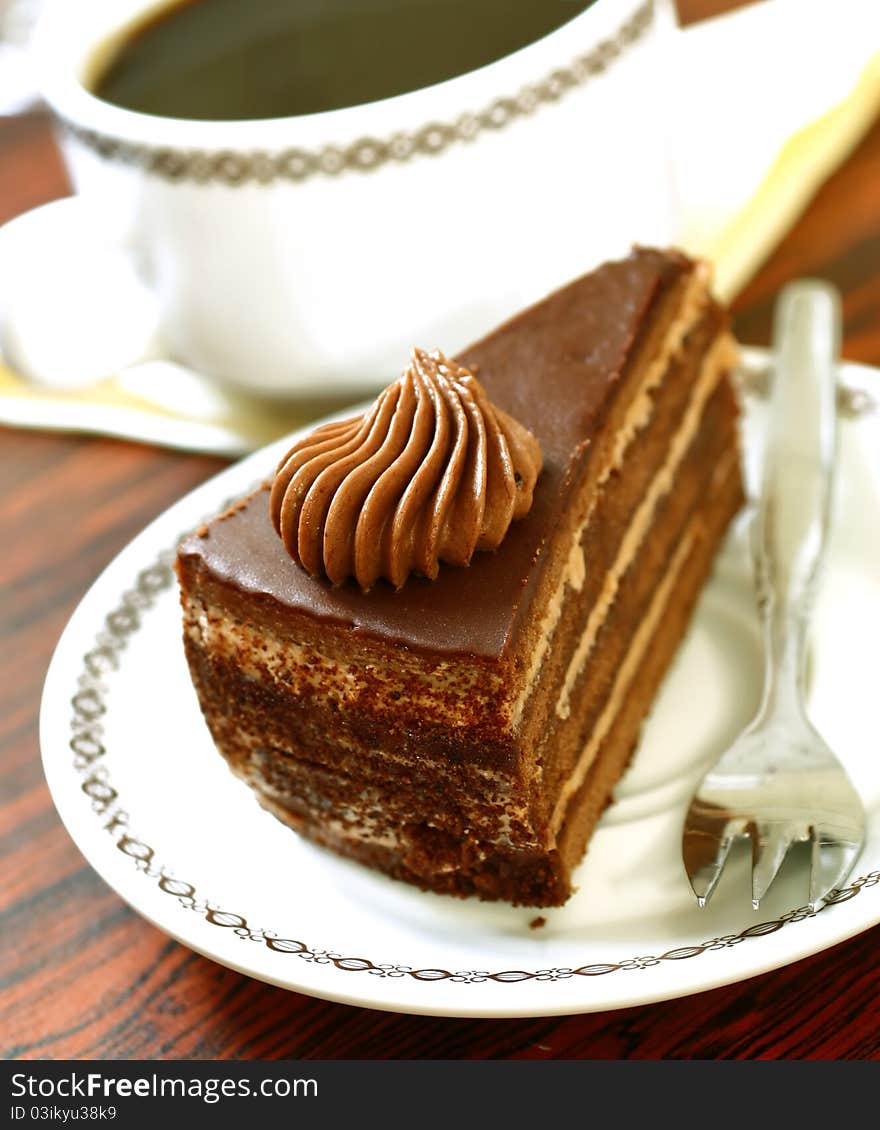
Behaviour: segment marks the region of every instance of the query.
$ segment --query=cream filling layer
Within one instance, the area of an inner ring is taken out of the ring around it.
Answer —
[[[345,806],[336,816],[330,816],[321,800],[319,790],[304,791],[299,795],[310,807],[312,819],[323,827],[333,824],[338,825],[338,838],[356,840],[381,846],[395,846],[399,840],[398,832],[405,819],[392,810],[384,812],[383,832],[377,832],[381,822],[369,812],[383,809],[383,782],[372,781],[359,792],[360,807]],[[470,814],[470,825],[465,831],[485,844],[515,847],[525,850],[537,850],[541,847],[530,826],[528,806],[501,794],[477,793],[477,806]],[[284,811],[285,791],[273,786],[251,760],[261,745],[258,736],[239,734],[238,747],[250,747],[250,756],[245,759],[243,768],[233,764],[233,771],[258,792],[264,801]],[[425,812],[409,810],[406,819],[441,827]],[[408,762],[391,752],[382,751],[382,757],[390,763],[400,763],[405,771]]]
[[[661,499],[671,491],[677,472],[698,430],[705,406],[735,357],[735,349],[731,339],[726,335],[716,340],[706,357],[680,426],[671,440],[667,459],[653,479],[622,540],[616,557],[607,575],[601,591],[590,612],[585,629],[569,663],[556,705],[556,715],[562,720],[570,716],[571,695],[595,642],[598,633],[615,599],[622,579],[635,558],[653,520],[654,513]]]
[[[334,841],[340,846],[352,842],[366,844],[371,846],[399,850],[400,840],[397,834],[391,831],[377,832],[375,822],[358,815],[351,821],[326,816],[316,817],[314,813],[308,817],[301,814],[293,813],[284,805],[283,800],[272,797],[267,790],[260,786],[261,804],[281,821],[289,826],[311,824],[320,829],[325,838]]]
[[[242,674],[258,679],[267,677],[293,695],[314,694],[331,699],[349,708],[355,707],[363,697],[371,703],[371,712],[399,709],[403,700],[399,688],[401,671],[396,667],[376,662],[355,666],[320,654],[314,647],[268,637],[247,623],[229,623],[221,609],[190,601],[185,629],[190,637],[213,655],[231,661]],[[500,688],[499,680],[482,672],[472,672],[461,665],[439,663],[432,672],[405,671],[408,681],[405,703],[437,715],[441,712],[450,725],[464,726],[478,705],[491,706]]]
[[[685,339],[705,309],[708,301],[709,270],[705,264],[699,263],[685,287],[679,316],[674,319],[656,356],[646,368],[644,378],[629,407],[615,441],[610,460],[597,477],[593,498],[583,520],[574,531],[567,561],[555,591],[548,602],[538,630],[538,639],[525,672],[519,693],[511,706],[511,722],[514,727],[518,725],[534,686],[535,679],[560,621],[566,590],[580,591],[586,575],[586,566],[580,544],[583,534],[592,518],[599,491],[614,471],[620,470],[626,452],[637,435],[649,423],[653,410],[653,393],[662,382],[670,365],[680,352]]]
[[[629,650],[619,669],[610,695],[603,711],[583,750],[576,767],[561,791],[549,825],[554,840],[564,821],[570,799],[581,786],[595,758],[602,740],[606,737],[667,606],[672,592],[698,534],[702,521],[695,518],[679,544],[664,578],[654,595],[646,616],[635,633]],[[728,478],[739,461],[738,451],[729,451],[720,459],[711,476],[709,492],[714,494]]]
[[[564,820],[570,799],[579,789],[615,719],[628,689],[639,667],[668,603],[672,591],[696,538],[696,530],[693,524],[679,544],[663,580],[656,590],[646,615],[633,637],[631,645],[618,670],[611,692],[574,769],[561,791],[550,822],[550,832],[554,842]]]

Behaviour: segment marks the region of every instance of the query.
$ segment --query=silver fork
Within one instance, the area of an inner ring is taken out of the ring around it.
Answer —
[[[804,703],[804,673],[808,620],[828,531],[837,441],[836,384],[840,316],[838,294],[824,283],[808,280],[789,284],[780,295],[774,315],[774,363],[762,481],[752,533],[752,554],[757,601],[762,624],[765,669],[762,699],[754,719],[701,780],[685,819],[682,841],[683,862],[699,906],[705,906],[715,888],[735,839],[749,836],[752,847],[752,905],[757,910],[793,842],[812,840],[809,897],[813,909],[848,876],[864,841],[865,817],[862,802],[838,759],[807,718]]]

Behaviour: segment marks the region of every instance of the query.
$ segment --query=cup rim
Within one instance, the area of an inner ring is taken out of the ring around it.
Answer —
[[[560,48],[573,36],[581,35],[585,51],[608,35],[609,42],[637,17],[650,23],[655,13],[655,0],[630,0],[626,3],[596,0],[556,29],[500,59],[438,83],[382,99],[326,111],[277,118],[230,120],[178,119],[129,110],[99,98],[86,87],[81,71],[100,44],[132,25],[145,14],[169,6],[172,0],[132,0],[123,19],[105,22],[100,32],[93,32],[83,43],[83,36],[70,32],[73,5],[49,4],[37,23],[33,45],[41,95],[57,117],[78,132],[113,138],[125,138],[140,144],[229,151],[272,150],[295,143],[324,144],[332,140],[388,133],[449,118],[450,114],[465,114],[499,96],[521,93],[526,82],[563,74],[559,64],[570,61],[576,50],[561,58]],[[558,100],[565,89],[544,100]]]

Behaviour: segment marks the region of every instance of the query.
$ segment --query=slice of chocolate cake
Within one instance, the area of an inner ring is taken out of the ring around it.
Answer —
[[[622,261],[608,263],[525,311],[450,362],[438,354],[414,353],[410,368],[362,417],[323,427],[296,445],[271,482],[181,544],[178,559],[188,660],[205,718],[220,752],[268,809],[303,835],[363,863],[430,890],[538,906],[562,904],[572,892],[572,873],[633,751],[650,704],[681,638],[726,526],[742,502],[736,402],[728,377],[736,357],[723,312],[710,296],[706,267],[677,253],[638,249]]]

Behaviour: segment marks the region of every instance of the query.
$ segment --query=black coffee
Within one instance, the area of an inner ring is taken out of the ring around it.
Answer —
[[[165,117],[210,120],[264,119],[331,110],[397,95],[454,77],[499,59],[554,30],[588,7],[591,0],[182,0],[135,26],[90,87],[99,97],[124,108]]]

